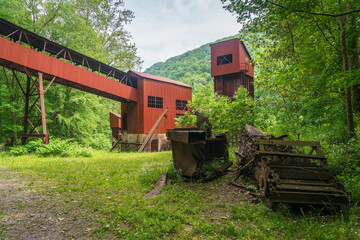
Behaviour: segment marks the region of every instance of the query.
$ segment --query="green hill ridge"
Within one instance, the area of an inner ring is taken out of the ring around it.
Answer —
[[[146,73],[167,78],[183,82],[193,87],[193,92],[196,93],[200,87],[212,81],[211,74],[210,75],[211,67],[210,63],[211,59],[211,52],[210,45],[214,43],[223,41],[231,39],[238,37],[238,35],[235,35],[224,38],[218,40],[210,43],[205,44],[199,47],[192,50],[188,51],[181,55],[170,58],[164,62],[159,62],[146,69],[145,72]]]

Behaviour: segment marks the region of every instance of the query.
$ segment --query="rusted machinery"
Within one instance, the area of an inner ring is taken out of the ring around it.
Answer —
[[[238,154],[242,159],[242,163],[239,169],[237,178],[241,175],[247,175],[251,177],[256,181],[259,195],[271,208],[278,203],[288,203],[309,204],[331,206],[346,206],[349,202],[349,196],[337,179],[328,169],[327,162],[319,142],[303,141],[292,141],[281,139],[277,139],[272,136],[261,136],[248,137],[242,144],[243,148]]]
[[[205,130],[190,128],[174,128],[176,129],[167,130],[167,138],[171,141],[173,157],[175,169],[179,170],[183,176],[194,177],[199,179],[210,180],[224,173],[233,163],[229,160],[226,137],[224,134],[210,134]]]

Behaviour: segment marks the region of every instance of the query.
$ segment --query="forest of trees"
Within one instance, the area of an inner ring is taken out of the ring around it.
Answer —
[[[360,199],[360,71],[359,56],[360,50],[358,45],[360,29],[360,2],[355,0],[321,1],[312,0],[302,1],[260,1],[222,0],[226,9],[238,16],[238,20],[243,26],[239,36],[250,51],[255,70],[255,90],[254,125],[267,133],[279,136],[285,134],[295,140],[316,140],[321,142],[329,159],[330,168],[336,172],[356,199]],[[237,119],[230,120],[222,114],[231,111],[233,105],[226,102],[227,109],[221,108],[215,100],[220,98],[211,92],[210,68],[203,68],[208,72],[198,75],[197,70],[204,66],[210,66],[210,48],[208,44],[159,64],[156,64],[145,71],[185,82],[194,87],[194,102],[190,105],[194,109],[218,109],[222,118],[213,119],[221,131],[234,131]],[[204,89],[200,86],[209,83]]]
[[[1,2],[0,17],[73,50],[124,71],[131,69],[138,69],[141,65],[141,60],[137,55],[135,45],[130,41],[131,35],[123,27],[133,19],[133,12],[124,8],[124,1],[112,0],[99,1],[93,0],[45,0],[41,1],[25,0],[8,0]],[[120,112],[120,103],[59,85],[53,84],[45,94],[46,113],[48,130],[52,138],[72,138],[83,144],[96,148],[108,148],[110,144],[109,111]],[[0,135],[2,142],[11,137],[16,141],[21,137],[24,111],[24,97],[10,70],[0,67]],[[25,74],[18,73],[21,83],[26,85]]]
[[[360,144],[358,138],[360,134],[360,99],[359,22],[360,2],[355,0],[321,1],[310,0],[304,1],[255,1],[222,0],[226,9],[238,16],[238,21],[242,24],[243,28],[238,35],[225,38],[221,40],[237,37],[244,42],[250,52],[255,69],[255,98],[252,123],[261,130],[274,135],[288,134],[291,139],[317,140],[322,143],[335,168],[346,169],[356,188],[360,188]],[[124,8],[123,1],[108,0],[104,1],[65,1],[55,0],[33,1],[9,1],[1,2],[0,17],[63,45],[124,71],[139,68],[142,62],[136,54],[136,46],[130,42],[130,34],[123,28],[133,17],[133,12]],[[109,147],[110,132],[108,118],[109,111],[120,112],[119,103],[55,84],[49,90],[45,96],[47,120],[50,136],[57,138],[72,138],[85,145],[97,148]],[[165,77],[184,82],[192,86],[196,106],[201,107],[201,99],[207,99],[206,108],[212,101],[217,106],[212,94],[212,80],[210,74],[210,43],[147,68],[146,73]],[[24,100],[10,70],[0,68],[0,132],[2,142],[10,137],[18,139],[22,131]],[[237,120],[226,118],[223,126],[234,129],[231,122],[235,124]]]

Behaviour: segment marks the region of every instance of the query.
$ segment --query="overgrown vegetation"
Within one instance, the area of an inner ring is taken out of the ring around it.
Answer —
[[[316,209],[311,212],[296,214],[292,212],[286,207],[281,208],[278,212],[274,212],[261,204],[251,204],[238,189],[227,184],[232,176],[225,176],[214,181],[205,183],[196,181],[183,181],[172,167],[171,152],[151,153],[111,153],[96,151],[92,158],[37,158],[33,156],[9,157],[0,157],[1,171],[5,169],[19,175],[28,182],[27,188],[32,189],[48,198],[64,212],[74,212],[99,227],[91,228],[91,235],[87,237],[106,238],[137,239],[154,239],[158,238],[183,239],[339,239],[356,239],[360,238],[359,213],[359,208],[352,208],[349,222],[345,222],[340,215],[320,215]],[[170,172],[172,177],[160,194],[152,198],[144,198],[144,195],[152,189],[157,178],[166,171]],[[77,238],[83,234],[80,225],[78,233],[66,232],[64,238]]]
[[[8,152],[1,153],[2,155],[19,156],[31,154],[41,157],[50,157],[48,156],[57,157],[92,157],[92,148],[83,147],[75,141],[71,139],[64,140],[60,139],[51,139],[50,144],[46,145],[39,139],[29,142],[25,145],[18,145],[10,148]]]
[[[330,149],[328,151],[328,155],[329,167],[337,174],[339,178],[344,184],[346,189],[351,192],[354,204],[360,204],[360,142],[353,139],[348,142],[330,146]]]
[[[227,133],[228,139],[230,141],[235,141],[239,134],[244,131],[246,124],[251,124],[254,119],[254,110],[255,102],[252,98],[248,97],[248,92],[244,87],[240,87],[235,93],[233,101],[226,96],[219,95],[214,92],[213,85],[209,84],[203,86],[198,93],[194,95],[194,100],[187,105],[191,110],[191,112],[187,112],[182,116],[177,119],[177,126],[196,126],[196,113],[201,113],[208,117],[211,124],[211,126],[207,126],[205,122],[201,127],[204,129],[211,128],[213,133]]]

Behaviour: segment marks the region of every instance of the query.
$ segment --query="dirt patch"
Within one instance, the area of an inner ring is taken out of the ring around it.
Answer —
[[[39,183],[33,184],[30,180],[26,180],[19,175],[4,168],[0,168],[0,239],[79,239],[96,239],[96,234],[91,230],[97,227],[90,223],[89,220],[81,216],[86,216],[82,210],[75,206],[69,207],[69,203],[66,203],[58,198],[45,193]],[[67,209],[73,209],[70,211]]]

